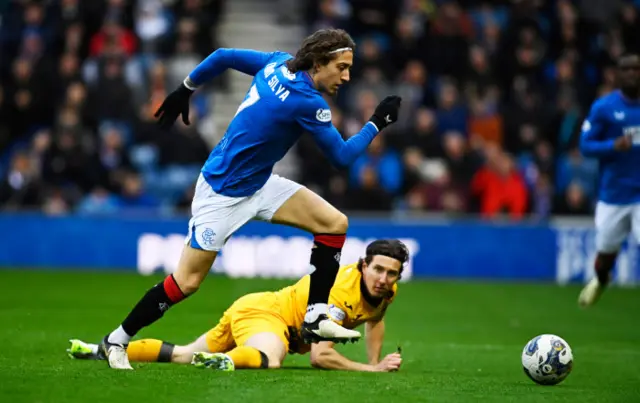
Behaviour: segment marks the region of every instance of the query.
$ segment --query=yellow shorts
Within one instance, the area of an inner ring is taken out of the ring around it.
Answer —
[[[216,326],[206,333],[206,342],[211,352],[226,352],[238,346],[242,346],[250,337],[259,333],[274,333],[283,341],[287,352],[289,348],[289,332],[287,324],[280,314],[280,304],[275,293],[265,292],[249,294],[238,299],[227,310]]]

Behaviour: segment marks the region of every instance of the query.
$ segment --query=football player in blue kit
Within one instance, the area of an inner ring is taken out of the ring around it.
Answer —
[[[585,156],[597,158],[600,164],[599,197],[595,213],[596,239],[597,254],[595,262],[595,277],[584,287],[579,296],[579,304],[584,307],[591,306],[596,302],[611,279],[611,274],[620,246],[632,231],[636,240],[640,240],[640,55],[634,53],[621,56],[618,61],[618,73],[619,89],[595,101],[587,118],[583,123],[580,146],[581,151]]]
[[[304,40],[295,57],[283,52],[265,53],[253,50],[231,49],[218,49],[198,65],[177,89],[167,97],[156,113],[161,127],[170,128],[180,114],[184,124],[189,124],[189,97],[201,85],[229,68],[254,76],[253,82],[224,135],[205,162],[197,181],[187,238],[176,272],[151,288],[135,306],[119,327],[103,338],[101,345],[110,367],[118,369],[131,369],[126,350],[128,342],[141,329],[160,319],[167,309],[197,291],[227,239],[241,226],[254,219],[296,227],[313,234],[314,240],[310,261],[312,268],[307,310],[300,333],[307,342],[327,341],[342,342],[357,340],[361,336],[359,332],[344,328],[329,317],[328,298],[339,268],[339,263],[348,225],[347,217],[308,188],[272,173],[272,168],[305,132],[309,133],[335,166],[347,166],[363,153],[376,135],[387,126],[397,120],[401,99],[396,96],[387,97],[378,105],[370,119],[357,134],[345,141],[332,123],[331,111],[322,94],[335,95],[340,87],[349,81],[355,43],[344,30],[326,29],[315,32]]]

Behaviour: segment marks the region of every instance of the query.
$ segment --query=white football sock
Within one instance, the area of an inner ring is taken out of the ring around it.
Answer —
[[[128,344],[131,338],[131,336],[127,334],[124,330],[122,326],[119,326],[119,327],[109,334],[108,339],[107,339],[109,343],[118,344]]]
[[[317,320],[318,316],[322,314],[328,314],[328,304],[324,303],[316,303],[308,306],[307,311],[304,318],[304,322],[311,323]]]

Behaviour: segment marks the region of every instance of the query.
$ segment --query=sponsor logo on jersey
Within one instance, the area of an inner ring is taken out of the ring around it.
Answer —
[[[332,118],[330,109],[324,109],[320,108],[322,109],[318,109],[316,115],[316,119],[321,122],[330,122]]]

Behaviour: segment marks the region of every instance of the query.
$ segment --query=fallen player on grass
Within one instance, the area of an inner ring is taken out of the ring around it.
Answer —
[[[387,372],[399,370],[402,360],[399,350],[380,359],[385,331],[384,316],[387,308],[394,300],[404,264],[408,258],[408,251],[405,245],[397,240],[377,240],[368,245],[365,256],[356,263],[341,268],[330,294],[330,315],[332,319],[349,330],[365,324],[368,363],[361,363],[349,360],[335,350],[333,342],[325,341],[309,345],[302,342],[300,332],[307,305],[310,276],[306,275],[295,284],[274,292],[252,293],[239,298],[227,309],[216,326],[188,345],[176,345],[157,339],[145,339],[131,342],[126,349],[130,362],[168,362],[180,364],[192,364],[197,367],[228,371],[238,369],[280,368],[287,353],[310,354],[311,364],[316,368],[340,370]],[[97,345],[73,339],[68,350],[70,357],[89,359],[106,359]]]

